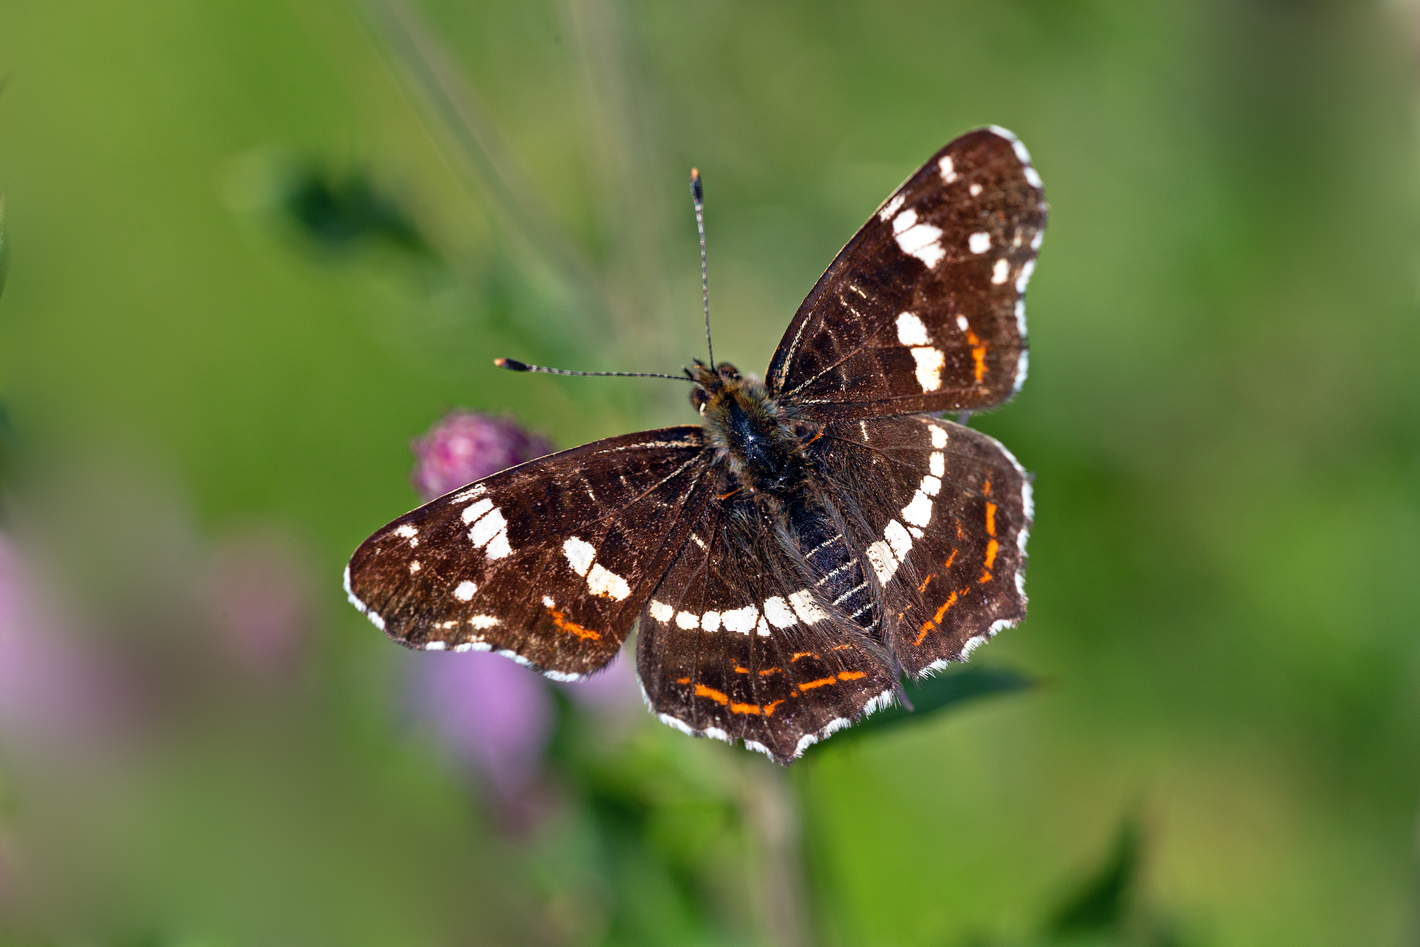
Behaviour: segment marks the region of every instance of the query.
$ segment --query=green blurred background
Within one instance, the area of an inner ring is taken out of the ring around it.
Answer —
[[[51,3],[0,0],[0,175],[12,261],[0,312],[0,386],[16,468],[8,528],[43,568],[53,607],[139,676],[137,723],[68,755],[34,749],[0,754],[0,943],[160,944],[773,943],[796,935],[762,900],[791,861],[761,836],[801,826],[806,943],[894,945],[1090,942],[1313,945],[1420,943],[1416,863],[1420,768],[1420,403],[1415,135],[1420,11],[1410,2],[1042,0],[818,3],[433,0]],[[537,824],[509,828],[404,706],[412,661],[344,603],[339,570],[361,538],[411,505],[409,443],[454,405],[515,415],[562,446],[691,416],[682,388],[650,381],[509,376],[490,366],[498,354],[586,369],[673,370],[703,350],[689,167],[705,174],[717,355],[758,371],[805,291],[879,201],[947,139],[982,123],[1011,127],[1031,149],[1052,209],[1029,301],[1033,373],[1015,403],[978,421],[1037,474],[1028,618],[972,661],[1027,672],[1042,685],[870,739],[826,745],[783,775],[761,759],[636,718],[634,733],[604,745],[586,722],[562,729],[596,750],[572,750]],[[225,674],[185,610],[210,549],[254,533],[287,552],[310,632],[297,669],[278,681]],[[1057,921],[1130,831],[1140,838],[1126,921],[1072,927]]]

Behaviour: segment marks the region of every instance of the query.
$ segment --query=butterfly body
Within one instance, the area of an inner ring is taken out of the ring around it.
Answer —
[[[763,384],[752,378],[746,378],[729,363],[722,363],[714,369],[697,362],[688,373],[696,383],[690,402],[700,410],[707,443],[715,449],[717,465],[723,466],[731,478],[732,489],[743,489],[759,501],[773,505],[785,502],[804,487],[806,473],[805,440],[812,436],[813,426],[794,422],[792,413],[770,398]]]
[[[859,716],[891,702],[900,674],[919,678],[958,660],[1025,613],[1025,545],[1033,513],[1030,478],[1008,450],[986,434],[937,418],[936,412],[988,409],[1010,398],[1026,377],[1024,295],[1046,222],[1045,196],[1024,147],[1003,129],[970,132],[946,146],[889,197],[835,259],[793,318],[762,383],[725,364],[687,369],[701,423],[611,438],[526,463],[449,494],[393,521],[357,548],[345,575],[351,601],[394,640],[421,650],[494,650],[558,679],[580,679],[609,663],[635,624],[638,675],[646,700],[662,721],[693,734],[741,741],[783,763]]]

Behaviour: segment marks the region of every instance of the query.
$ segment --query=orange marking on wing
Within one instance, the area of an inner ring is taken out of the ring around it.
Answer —
[[[993,566],[994,560],[999,548],[999,544],[995,539],[991,539],[988,543],[985,561],[985,569],[990,570]]]
[[[974,333],[968,330],[967,335],[968,342],[972,347],[971,351],[974,362],[974,369],[975,381],[980,384],[983,380],[986,370],[985,355],[987,347]]]
[[[732,497],[743,489],[742,487],[734,490],[729,493],[717,497],[717,499],[722,501],[728,499]]]
[[[991,481],[989,478],[985,480],[983,487],[983,495],[989,496],[991,489]]]
[[[697,684],[695,690],[695,695],[709,698],[723,705],[728,704],[729,700],[728,696],[722,692],[713,689],[701,684]]]
[[[989,536],[995,536],[996,532],[995,525],[995,514],[997,507],[995,503],[987,502],[986,507],[986,528]]]
[[[927,620],[921,627],[914,646],[920,646],[930,632],[941,624],[943,617],[957,599],[959,593],[953,592],[946,601],[938,610],[932,619]]]
[[[944,566],[944,570],[949,570],[958,552],[957,548],[953,548],[952,553],[946,561]]]
[[[736,673],[741,673],[746,674],[750,673],[748,669],[737,665],[734,669]]]
[[[837,679],[834,677],[829,677],[808,682],[800,683],[799,688],[806,691],[819,687],[836,683]]]
[[[805,442],[803,446],[807,447],[823,436],[825,429],[821,427],[809,441]]]
[[[929,574],[925,580],[918,587],[919,594],[923,593],[926,587],[931,580],[935,578],[935,574]]]
[[[737,703],[732,703],[728,704],[730,712],[734,713],[750,715],[761,715],[761,708],[759,704]]]
[[[837,651],[850,649],[854,646],[850,644],[843,644],[841,645],[835,646],[831,649]]]
[[[965,539],[965,533],[959,521],[956,524],[956,533],[958,539]]]
[[[992,578],[992,573],[988,570],[984,570],[982,574],[978,579],[978,584],[983,584],[990,581]]]
[[[839,672],[838,677],[840,680],[847,681],[860,679],[867,676],[866,672],[856,671],[845,671],[843,672]]]
[[[785,702],[784,698],[764,705],[763,708],[763,712],[764,716],[771,716],[777,706]]]
[[[599,640],[601,636],[598,632],[590,630],[565,619],[565,612],[549,609],[550,614],[556,627],[561,630],[574,635],[583,640]]]
[[[781,672],[782,668],[777,667],[766,669],[758,671],[759,676],[765,676]]]
[[[683,678],[676,679],[676,683],[684,685],[690,683],[690,677],[685,677]]]
[[[796,662],[802,658],[807,657],[812,657],[817,658],[819,654],[812,652],[796,652],[791,657],[791,663]]]

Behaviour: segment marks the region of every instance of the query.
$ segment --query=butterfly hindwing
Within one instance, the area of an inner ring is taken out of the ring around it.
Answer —
[[[843,606],[856,603],[852,587],[861,584],[862,569],[812,566],[836,557],[846,563],[844,551],[834,552],[831,535],[793,537],[811,556],[791,556],[750,504],[710,506],[648,604],[638,635],[638,672],[647,698],[662,720],[687,732],[738,741],[787,763],[812,744],[869,708],[890,701],[893,684],[889,666],[864,629],[852,624]]]
[[[1025,545],[1033,514],[1030,478],[1001,443],[978,431],[929,416],[919,415],[830,424],[822,439],[825,466],[847,474],[837,478],[832,488],[857,505],[874,532],[864,539],[866,557],[882,590],[887,631],[885,638],[904,670],[913,677],[942,668],[950,661],[964,660],[973,647],[1024,616],[1026,604],[1024,589]]]
[[[773,396],[794,400],[810,417],[839,418],[986,408],[1009,399],[1024,381],[1027,360],[1024,297],[1046,222],[1047,208],[1039,179],[1023,146],[1009,132],[994,128],[971,132],[946,145],[891,196],[838,255],[801,306],[774,355],[766,379]]]
[[[579,678],[607,664],[614,656],[699,511],[710,499],[703,481],[708,462],[700,427],[679,427],[612,438],[534,460],[445,495],[390,523],[360,546],[348,564],[346,583],[352,602],[391,637],[409,647],[426,650],[497,650],[560,679]]]

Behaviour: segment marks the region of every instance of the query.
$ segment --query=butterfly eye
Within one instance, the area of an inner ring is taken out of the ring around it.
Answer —
[[[690,401],[692,405],[700,414],[704,414],[706,405],[709,400],[709,396],[705,390],[697,386],[693,388],[690,394]]]

